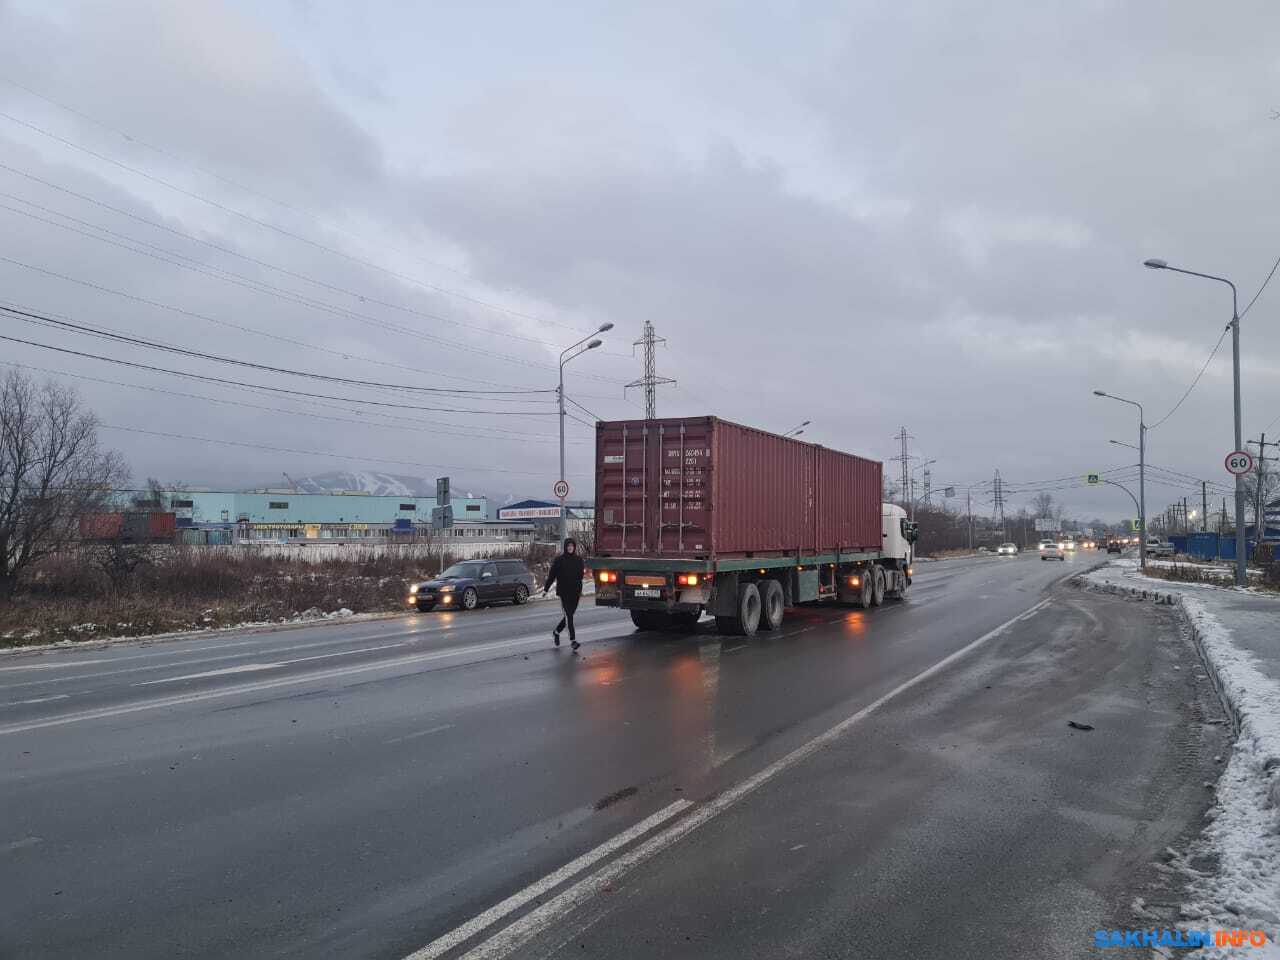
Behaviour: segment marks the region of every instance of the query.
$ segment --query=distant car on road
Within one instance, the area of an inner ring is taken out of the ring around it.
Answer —
[[[1118,554],[1122,553],[1125,546],[1125,542],[1122,539],[1112,538],[1107,541],[1107,550],[1108,554],[1114,553]]]
[[[425,612],[439,607],[472,610],[483,604],[498,602],[526,603],[534,588],[534,577],[521,560],[470,560],[453,564],[434,579],[410,585],[407,604]]]
[[[1019,551],[1018,547],[1015,543],[1009,542],[1000,544],[997,551],[999,555],[1016,555]]]
[[[1043,560],[1056,560],[1065,561],[1065,548],[1055,541],[1047,540],[1040,543],[1039,548],[1040,558]]]

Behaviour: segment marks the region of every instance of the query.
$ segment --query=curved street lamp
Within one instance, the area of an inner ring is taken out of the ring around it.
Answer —
[[[1135,501],[1139,514],[1139,550],[1140,568],[1145,571],[1146,567],[1145,482],[1145,436],[1147,429],[1142,405],[1135,401],[1113,395],[1101,390],[1094,389],[1093,393],[1097,396],[1111,399],[1137,407],[1139,411],[1139,485],[1139,498]]]
[[[559,430],[559,480],[565,483],[565,420],[566,414],[564,388],[564,367],[566,363],[585,352],[600,347],[603,342],[600,338],[590,339],[593,335],[588,335],[565,349],[560,353],[559,368],[559,382],[557,390]],[[560,507],[560,538],[562,545],[567,536],[567,511],[563,498]],[[603,333],[613,329],[614,324],[610,321],[600,325],[595,332]]]
[[[1144,261],[1144,266],[1151,269],[1171,271],[1223,283],[1229,286],[1232,293],[1233,315],[1229,325],[1233,336],[1234,420],[1235,450],[1243,450],[1241,402],[1240,332],[1237,289],[1234,284],[1227,278],[1172,266],[1162,259],[1151,258]],[[1236,566],[1235,583],[1240,587],[1247,586],[1246,561],[1246,546],[1244,522],[1245,510],[1245,496],[1244,477],[1238,474],[1235,478],[1236,550]]]

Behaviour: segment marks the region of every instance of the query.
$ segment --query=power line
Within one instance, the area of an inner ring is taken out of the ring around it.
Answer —
[[[1265,290],[1280,266],[1280,257],[1278,257],[1259,289],[1240,314],[1241,317],[1247,314],[1251,308]]]
[[[182,187],[155,175],[53,133],[33,123],[0,111],[1,117],[73,149],[163,186],[178,193],[211,206],[226,213],[333,255],[378,271],[403,281],[443,294],[463,299],[481,306],[534,322],[551,324],[580,332],[579,327],[526,314],[392,270],[373,261],[340,250],[303,235],[258,218],[223,203]]]
[[[1164,423],[1174,414],[1195,388],[1220,348],[1226,334],[1230,329],[1229,325],[1223,331],[1202,367],[1190,385],[1179,400],[1167,414],[1155,423],[1147,427],[1148,430],[1154,429]]]
[[[546,471],[530,471],[512,470],[498,467],[419,462],[369,456],[348,455],[314,450],[307,450],[255,443],[164,432],[113,424],[100,424],[100,428],[171,439],[179,439],[264,450],[277,453],[288,453],[346,460],[383,462],[432,469],[444,469],[532,476],[544,476]]]
[[[371,416],[403,421],[399,423],[385,423],[363,416],[358,420],[307,411],[261,405],[230,399],[170,390],[154,386],[117,381],[82,374],[8,361],[0,361],[10,367],[165,395],[288,415],[410,432],[414,434],[423,433],[465,439],[478,439],[500,441],[549,441],[555,439],[555,435],[509,431],[477,425],[468,427],[465,432],[441,429],[435,421],[377,413]],[[592,442],[589,438],[568,438],[566,442],[582,444]],[[326,404],[320,406],[338,409]]]
[[[183,371],[178,371],[74,350],[8,336],[0,335],[0,340],[22,344],[65,354],[112,363],[124,366],[209,382],[289,395],[330,400],[341,402],[399,409],[486,415],[513,416],[556,416],[556,411],[479,410],[463,408],[450,408],[403,404],[359,398],[333,396],[264,385],[247,383]]]
[[[598,421],[603,419],[572,398],[566,395],[565,399],[570,403],[589,416]],[[594,423],[589,425],[594,427]]]
[[[330,352],[336,352],[301,341],[264,331],[133,294],[1,255],[0,262],[4,262],[82,286],[207,322],[298,346]],[[554,366],[496,352],[488,349],[475,347],[407,328],[363,314],[344,312],[347,316],[372,326],[417,339],[428,340],[450,348],[498,359],[536,369],[555,370]],[[586,374],[582,377],[618,384],[622,381]]]
[[[0,209],[144,256],[248,289],[343,316],[373,318],[346,307],[339,306],[192,258],[171,249],[112,230],[11,194],[0,192],[0,197],[5,197],[108,235],[102,236],[0,203]],[[354,298],[427,319],[542,346],[555,347],[555,343],[447,317],[384,300],[369,294],[362,294],[271,264],[258,258],[245,256],[249,261],[330,290],[343,293]],[[134,244],[157,252],[151,253],[128,244]],[[230,249],[211,244],[220,250],[233,253]],[[180,234],[191,239],[198,239],[186,234]]]
[[[485,390],[452,388],[424,387],[340,377],[308,371],[301,371],[206,353],[54,318],[41,314],[0,305],[0,311],[16,316],[23,321],[162,351],[192,358],[206,360],[267,372],[354,386],[403,391],[466,396],[483,395],[495,402],[530,402],[515,400],[505,400],[486,396],[492,394],[509,395],[552,394],[552,389]]]

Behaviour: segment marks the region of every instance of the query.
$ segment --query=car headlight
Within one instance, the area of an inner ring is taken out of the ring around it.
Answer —
[[[440,586],[439,591],[441,593],[448,593],[454,591],[454,587],[450,585]]]
[[[409,589],[410,594],[416,594],[419,589],[419,585],[413,584]]]

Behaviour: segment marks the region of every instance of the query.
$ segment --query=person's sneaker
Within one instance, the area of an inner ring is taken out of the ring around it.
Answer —
[[[576,652],[580,648],[581,644],[575,640],[571,640],[571,646],[572,650]]]
[[[553,630],[552,632],[553,642],[556,647],[560,647],[560,636],[557,631]]]

